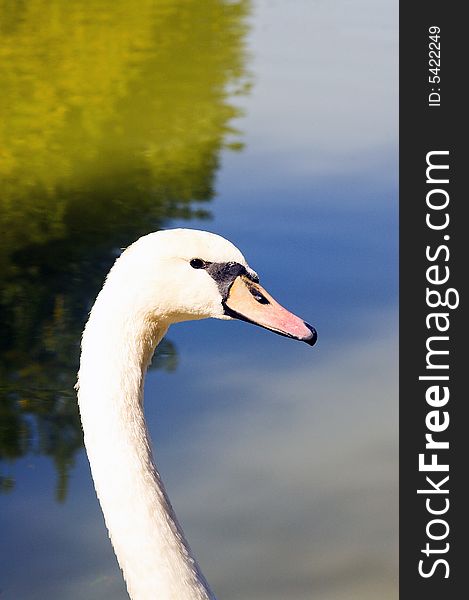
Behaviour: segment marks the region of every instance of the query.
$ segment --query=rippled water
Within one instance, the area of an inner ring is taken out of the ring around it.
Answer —
[[[146,383],[146,410],[158,463],[177,513],[204,571],[220,599],[362,599],[397,597],[397,16],[394,2],[248,2],[100,1],[95,3],[31,0],[19,4],[0,0],[0,112],[0,228],[1,315],[0,328],[0,554],[0,590],[4,598],[32,600],[46,598],[126,598],[126,593],[97,504],[82,443],[73,390],[81,328],[106,271],[121,248],[142,234],[161,227],[186,226],[220,232],[239,246],[266,286],[280,301],[318,327],[319,343],[312,349],[242,323],[203,321],[173,326]]]

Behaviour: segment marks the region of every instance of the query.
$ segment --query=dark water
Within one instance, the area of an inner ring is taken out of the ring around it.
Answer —
[[[318,327],[320,339],[313,349],[241,323],[203,321],[173,326],[146,382],[146,411],[160,469],[186,534],[219,598],[229,599],[357,599],[397,597],[397,362],[397,158],[397,35],[396,6],[391,2],[223,2],[73,2],[32,0],[21,3],[1,2],[0,243],[1,296],[0,359],[1,594],[13,599],[127,597],[105,530],[89,474],[73,393],[81,328],[104,275],[120,249],[140,235],[162,227],[185,226],[219,232],[239,246],[274,297]]]

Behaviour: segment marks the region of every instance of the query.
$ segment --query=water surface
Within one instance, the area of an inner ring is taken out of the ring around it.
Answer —
[[[319,343],[312,349],[242,323],[207,321],[175,325],[146,383],[146,410],[159,467],[192,547],[219,598],[269,600],[397,598],[397,311],[396,6],[391,2],[218,2],[93,2],[30,1],[23,3],[2,2],[0,73],[2,83],[0,139],[2,194],[0,202],[1,336],[0,407],[1,555],[0,588],[5,598],[32,600],[46,598],[127,598],[97,504],[84,451],[73,392],[81,327],[104,275],[119,250],[140,235],[161,227],[188,226],[217,232],[237,243],[274,297],[318,327]]]

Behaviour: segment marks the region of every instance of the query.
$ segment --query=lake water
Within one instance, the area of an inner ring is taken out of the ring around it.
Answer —
[[[157,462],[173,504],[203,570],[220,600],[362,600],[397,598],[397,3],[389,0],[318,1],[162,2],[30,0],[18,4],[0,0],[0,114],[0,228],[1,315],[0,330],[0,597],[10,600],[127,598],[126,591],[106,533],[83,448],[74,392],[80,333],[88,311],[110,265],[121,249],[143,234],[162,227],[184,226],[214,231],[234,241],[260,275],[262,284],[283,304],[318,328],[319,340],[314,349],[241,322],[203,321],[174,325],[146,380],[145,405]]]

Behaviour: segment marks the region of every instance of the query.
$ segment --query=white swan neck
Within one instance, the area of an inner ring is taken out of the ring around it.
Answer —
[[[130,597],[134,600],[215,600],[192,554],[176,519],[153,461],[151,448],[143,413],[143,383],[145,372],[154,350],[166,331],[166,326],[149,323],[143,316],[126,317],[127,311],[108,313],[106,303],[98,298],[83,335],[78,397],[86,447],[95,486],[116,555],[126,581]]]

